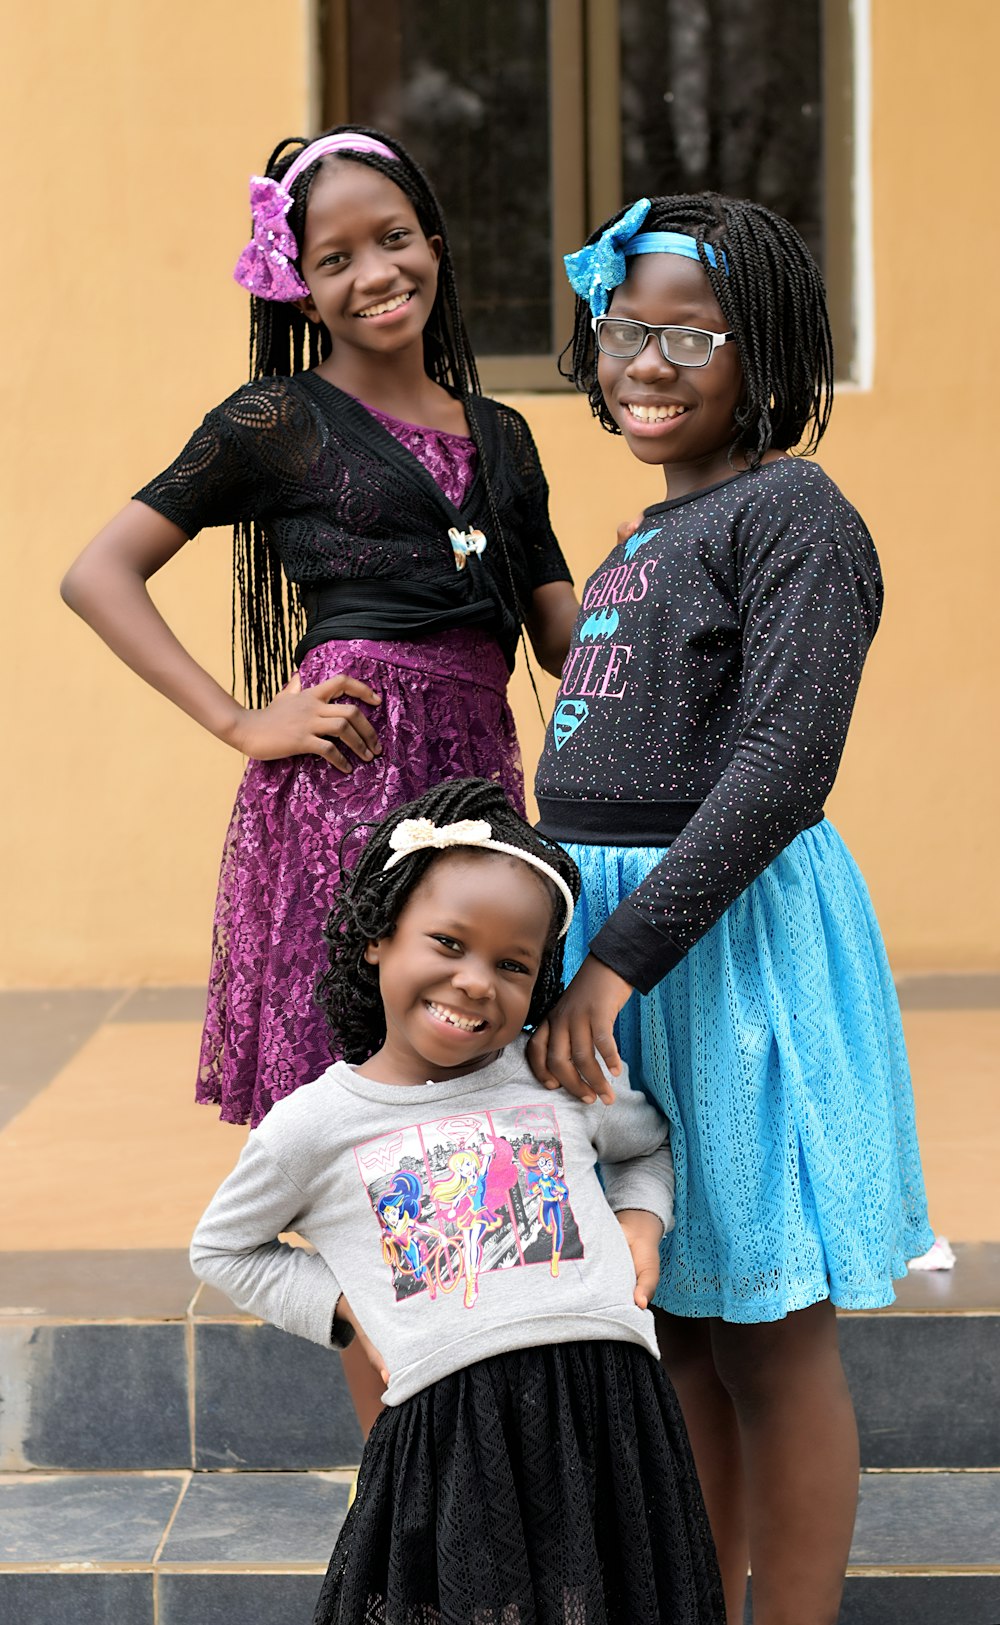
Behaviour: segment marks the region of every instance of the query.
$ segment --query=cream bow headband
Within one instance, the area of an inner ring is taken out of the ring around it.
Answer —
[[[559,933],[560,939],[567,933],[574,911],[574,900],[567,884],[554,868],[533,854],[508,843],[492,839],[492,827],[484,820],[462,820],[438,827],[429,818],[403,819],[390,834],[389,841],[393,854],[382,867],[384,873],[410,855],[427,850],[444,850],[454,847],[469,847],[499,852],[524,861],[546,876],[557,888],[565,904],[566,916]]]

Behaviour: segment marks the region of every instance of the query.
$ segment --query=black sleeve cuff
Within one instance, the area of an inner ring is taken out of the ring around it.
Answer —
[[[636,911],[627,898],[617,908],[589,945],[589,952],[628,982],[642,994],[647,994],[684,958],[684,951]]]
[[[331,1346],[340,1349],[345,1349],[352,1343],[355,1337],[355,1331],[352,1325],[344,1320],[338,1320],[335,1314],[331,1326]]]

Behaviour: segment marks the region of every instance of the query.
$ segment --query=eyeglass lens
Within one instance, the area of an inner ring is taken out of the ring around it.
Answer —
[[[664,357],[674,365],[704,366],[712,356],[712,334],[681,327],[667,327],[656,333]],[[635,320],[602,320],[598,328],[599,347],[607,354],[620,358],[631,358],[639,353],[650,329]]]

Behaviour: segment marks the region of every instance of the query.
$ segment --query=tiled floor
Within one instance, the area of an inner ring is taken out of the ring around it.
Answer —
[[[245,1130],[220,1123],[212,1110],[191,1104],[203,995],[195,988],[0,994],[4,1077],[0,1084],[0,1250],[183,1249],[208,1197],[235,1161]],[[901,986],[933,1225],[954,1240],[1000,1239],[1000,1086],[1000,976],[910,978]]]

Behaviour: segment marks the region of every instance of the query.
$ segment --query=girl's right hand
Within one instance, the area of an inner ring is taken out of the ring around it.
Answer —
[[[242,711],[231,731],[230,742],[247,757],[262,761],[303,754],[319,754],[345,775],[353,768],[346,752],[367,763],[382,753],[378,735],[358,705],[338,703],[344,695],[377,707],[382,699],[363,681],[340,674],[304,689],[298,672],[266,708]]]

